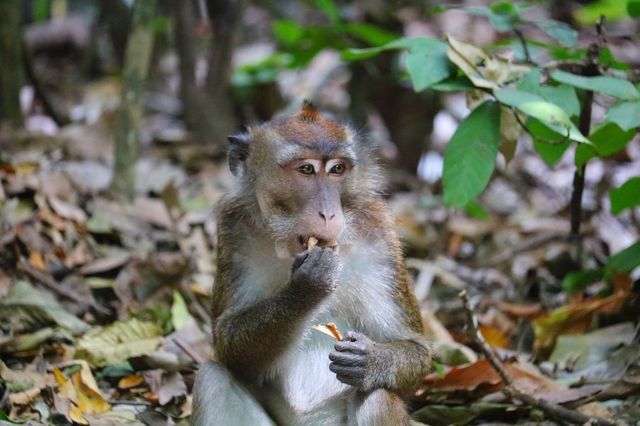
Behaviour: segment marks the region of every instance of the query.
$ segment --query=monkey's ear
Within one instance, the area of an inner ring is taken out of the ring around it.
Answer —
[[[241,163],[245,161],[249,154],[250,139],[248,135],[243,133],[235,134],[227,136],[230,143],[228,151],[228,155],[229,167],[233,175],[238,175],[240,171]]]

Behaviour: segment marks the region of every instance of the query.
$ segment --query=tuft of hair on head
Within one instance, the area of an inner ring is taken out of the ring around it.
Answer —
[[[321,117],[319,112],[313,103],[308,100],[304,100],[300,112],[298,113],[298,117],[301,121],[308,122],[314,122],[316,121]]]

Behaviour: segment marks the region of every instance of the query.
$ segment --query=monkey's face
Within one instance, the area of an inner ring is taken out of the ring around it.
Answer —
[[[246,135],[231,137],[230,161],[232,169],[244,177],[246,191],[254,192],[263,221],[275,240],[285,247],[290,255],[303,250],[309,238],[314,236],[321,245],[341,244],[345,228],[345,214],[343,209],[353,197],[354,188],[363,193],[367,188],[358,188],[360,162],[356,151],[353,133],[347,128],[334,121],[323,118],[309,105],[305,105],[299,114],[289,118],[275,120],[253,129]]]

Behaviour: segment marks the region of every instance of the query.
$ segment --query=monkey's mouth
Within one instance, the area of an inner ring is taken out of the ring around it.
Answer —
[[[314,235],[298,235],[297,241],[301,249],[304,250],[312,248],[314,245],[318,245],[320,247],[327,247],[334,248],[338,246],[338,243],[336,239],[324,239]]]

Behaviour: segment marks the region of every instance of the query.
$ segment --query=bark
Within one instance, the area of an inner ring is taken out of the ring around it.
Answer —
[[[183,106],[183,115],[187,129],[191,131],[196,142],[207,142],[207,121],[208,121],[205,95],[197,85],[196,79],[196,66],[198,58],[198,52],[197,48],[199,41],[195,31],[197,25],[196,0],[175,0],[174,5],[176,48],[179,57],[180,85],[180,95]]]
[[[22,45],[20,19],[21,2],[17,0],[1,0],[0,5],[0,122],[7,122],[13,125],[20,126],[23,120],[20,105],[20,92],[23,82],[23,61],[21,49]]]
[[[135,186],[136,164],[139,154],[139,131],[142,119],[141,95],[148,72],[150,60],[153,48],[153,31],[152,24],[157,0],[136,0],[133,9],[133,17],[132,30],[127,43],[124,65],[122,94],[120,107],[117,115],[115,129],[115,143],[114,176],[112,183],[112,190],[117,194],[129,199],[135,195]]]
[[[209,50],[208,61],[209,68],[205,85],[205,91],[209,97],[207,114],[211,125],[209,137],[214,137],[217,144],[226,144],[226,135],[236,130],[236,126],[231,87],[231,79],[233,68],[233,52],[237,44],[247,0],[208,0],[207,4],[213,30],[213,42]]]

